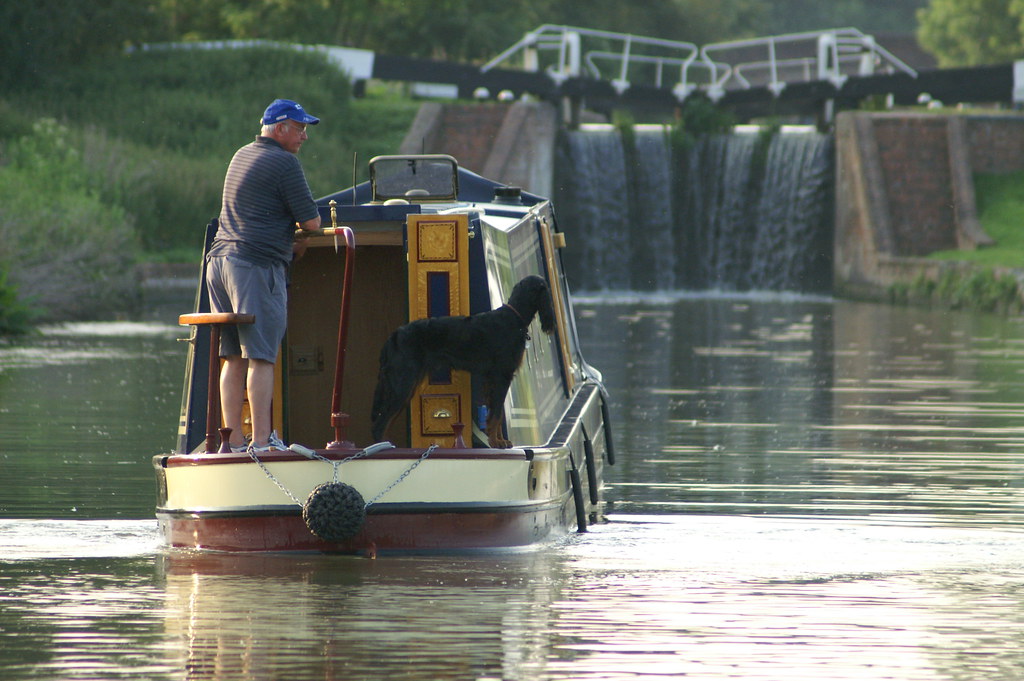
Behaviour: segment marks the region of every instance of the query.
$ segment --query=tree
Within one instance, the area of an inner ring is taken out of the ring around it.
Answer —
[[[654,0],[642,3],[626,3],[619,0],[593,0],[583,4],[576,0],[552,0],[546,14],[546,19],[542,23],[555,23],[694,43],[699,45],[724,40],[758,36],[768,14],[768,6],[764,0]]]
[[[928,7],[918,11],[918,39],[921,45],[936,57],[941,67],[969,66],[1007,62],[1024,56],[1024,35],[1021,30],[1024,19],[1024,0],[930,0]]]
[[[145,39],[154,24],[153,15],[145,4],[132,0],[91,0],[85,3],[74,0],[8,0],[0,4],[0,86],[31,85],[41,76],[72,63],[81,63],[95,56],[121,49],[128,40]]]
[[[912,33],[917,27],[915,16],[917,10],[927,5],[927,0],[827,0],[772,0],[770,16],[765,30],[778,34],[850,27],[859,29],[867,33]]]
[[[261,0],[152,0],[151,5],[160,17],[169,39],[245,39],[262,38],[311,44],[321,43],[368,49],[387,54],[437,58],[455,61],[482,61],[492,57],[541,24],[564,24],[703,44],[711,41],[755,36],[762,30],[769,10],[766,0],[646,0],[642,3],[624,3],[619,0],[505,0],[497,4],[491,0]]]

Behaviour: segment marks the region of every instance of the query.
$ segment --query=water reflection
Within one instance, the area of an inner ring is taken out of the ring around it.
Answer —
[[[175,324],[148,322],[70,323],[42,328],[40,334],[0,346],[0,465],[4,470],[0,489],[0,517],[71,518],[152,517],[155,485],[148,457],[173,448],[184,366],[184,345],[176,340],[188,334]]]
[[[376,560],[309,556],[224,556],[162,551],[155,533],[151,455],[172,446],[185,352],[177,326],[145,323],[59,327],[0,352],[0,666],[5,677],[85,680],[277,678],[304,679],[639,679],[691,677],[714,679],[1018,679],[1024,672],[1024,558],[1021,474],[1024,349],[1023,320],[808,299],[709,298],[584,299],[576,304],[586,357],[604,372],[611,394],[619,463],[609,469],[613,519],[551,551],[477,556],[430,556]]]
[[[1024,390],[1020,381],[1024,358],[1021,320],[811,299],[704,298],[668,302],[639,299],[582,307],[580,325],[595,363],[604,369],[624,417],[619,436],[632,453],[614,473],[617,509],[632,512],[772,513],[854,516],[869,514],[876,520],[1018,525],[1024,519],[1021,488]]]
[[[549,606],[562,590],[564,578],[552,553],[537,553],[493,557],[467,557],[451,559],[407,558],[372,561],[339,557],[252,557],[171,555],[164,558],[168,640],[187,641],[187,658],[181,665],[189,679],[230,679],[255,676],[270,678],[393,678],[396,673],[408,679],[516,678],[524,665],[543,661],[552,617]]]
[[[112,548],[110,557],[0,559],[0,631],[9,635],[0,657],[14,678],[81,679],[378,679],[665,679],[678,677],[764,679],[1016,679],[1024,668],[1024,577],[1019,534],[973,528],[928,527],[795,518],[660,514],[619,516],[553,551],[501,555],[416,557],[373,560],[349,557],[168,553],[134,556]],[[148,525],[131,521],[109,521],[135,547],[144,544]],[[63,520],[65,533],[83,523]]]

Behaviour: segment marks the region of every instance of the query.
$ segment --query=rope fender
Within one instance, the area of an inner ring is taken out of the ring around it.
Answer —
[[[340,482],[331,482],[321,484],[312,490],[302,507],[302,516],[308,529],[316,536],[326,541],[336,542],[348,539],[356,535],[362,527],[366,516],[366,504],[360,492],[350,485]]]

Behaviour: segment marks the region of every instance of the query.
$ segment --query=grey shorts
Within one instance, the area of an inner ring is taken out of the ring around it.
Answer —
[[[259,266],[233,256],[212,257],[208,262],[206,278],[212,312],[232,312],[255,315],[255,324],[223,327],[219,352],[222,357],[240,355],[244,358],[275,362],[286,330],[287,318],[287,299],[285,269],[284,265]]]

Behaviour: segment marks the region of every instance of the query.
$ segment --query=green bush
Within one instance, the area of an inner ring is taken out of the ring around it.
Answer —
[[[393,97],[352,101],[348,79],[319,53],[286,49],[152,51],[118,55],[53,74],[29,87],[6,93],[10,100],[0,100],[0,240],[0,271],[8,274],[0,295],[0,318],[20,316],[30,296],[42,319],[97,318],[127,311],[139,296],[132,266],[138,261],[197,262],[206,225],[219,211],[224,172],[233,153],[259,133],[259,115],[274,97],[294,98],[322,119],[300,154],[313,194],[320,197],[351,185],[354,155],[359,158],[357,181],[365,179],[366,161],[374,155],[396,152],[418,109],[417,102]]]
[[[73,127],[73,141],[95,182],[93,188],[103,200],[123,207],[133,222],[147,260],[197,259],[205,224],[218,213],[224,172],[233,153],[259,133],[259,117],[267,104],[277,97],[293,98],[322,119],[300,154],[314,196],[326,195],[352,184],[353,156],[359,157],[359,180],[365,179],[366,160],[376,154],[395,153],[419,106],[409,100],[351,101],[349,80],[320,53],[262,48],[231,50],[163,50],[125,54],[63,73],[18,96],[34,111],[48,111]],[[22,117],[13,114],[8,124],[0,117],[0,139],[14,136],[25,127]],[[0,114],[13,109],[0,103]]]
[[[32,328],[31,324],[38,315],[38,311],[30,307],[28,303],[20,298],[17,287],[8,282],[8,273],[5,267],[0,266],[0,336],[22,335],[28,333]]]
[[[932,281],[920,274],[909,286],[894,286],[889,289],[894,302],[908,303],[921,302],[936,304],[953,309],[967,309],[1004,312],[1019,310],[1021,305],[1019,287],[1015,278],[1007,274],[997,275],[991,268],[975,268],[964,270],[951,268],[942,272],[937,281]]]
[[[267,104],[277,97],[293,98],[324,119],[324,127],[333,127],[337,136],[350,100],[350,85],[344,74],[327,63],[323,54],[293,50],[260,48],[219,50],[194,49],[135,52],[61,73],[31,92],[33,96],[45,109],[106,130],[119,139],[157,149],[173,150],[193,157],[213,156],[224,160],[258,132],[259,118]]]
[[[10,285],[32,300],[40,309],[41,319],[70,319],[96,317],[115,309],[124,310],[132,304],[135,288],[133,266],[139,248],[130,219],[121,206],[104,201],[94,186],[95,181],[83,163],[80,151],[71,144],[68,130],[51,119],[40,119],[31,134],[7,144],[7,164],[0,167],[0,241],[9,247],[0,251],[0,269],[6,272]],[[22,298],[16,305],[4,304],[4,315],[12,315],[27,304]]]
[[[150,259],[157,259],[169,252],[191,249],[194,261],[201,247],[204,227],[211,218],[216,216],[220,204],[225,162],[204,157],[196,158],[165,150],[155,150],[114,139],[104,130],[90,128],[79,135],[83,163],[97,183],[96,190],[104,200],[122,207],[132,218],[140,244]]]
[[[953,303],[954,307],[968,307],[985,311],[1001,311],[1019,308],[1017,281],[1011,276],[996,276],[990,269],[980,269],[963,278],[961,284],[955,292]]]

